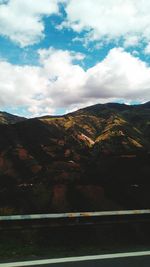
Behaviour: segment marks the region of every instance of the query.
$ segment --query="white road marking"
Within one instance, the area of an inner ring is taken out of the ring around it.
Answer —
[[[111,259],[120,258],[134,257],[145,256],[150,256],[150,251],[142,251],[138,252],[120,253],[112,254],[96,255],[92,256],[88,256],[72,257],[64,258],[52,259],[38,260],[30,261],[18,262],[4,263],[0,263],[0,267],[18,267],[29,266],[42,265],[59,263],[76,262],[88,261],[97,260]]]
[[[111,211],[93,212],[85,212],[67,213],[49,214],[33,214],[19,215],[1,216],[0,217],[0,221],[23,220],[28,220],[45,219],[70,218],[89,217],[95,217],[106,216],[131,215],[150,214],[150,209],[145,209],[141,210],[129,210]]]

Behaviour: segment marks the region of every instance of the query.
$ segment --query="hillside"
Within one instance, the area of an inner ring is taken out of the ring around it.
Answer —
[[[7,119],[3,124],[0,124],[0,214],[14,213],[43,212],[56,212],[82,210],[103,210],[135,208],[145,208],[150,207],[150,198],[149,194],[150,184],[149,180],[150,172],[150,102],[145,104],[133,106],[111,103],[94,105],[63,116],[52,117],[48,116],[26,120],[21,118]],[[7,117],[11,118],[11,114]]]
[[[0,124],[12,124],[22,121],[27,120],[23,117],[21,117],[14,115],[10,114],[6,112],[0,112]]]

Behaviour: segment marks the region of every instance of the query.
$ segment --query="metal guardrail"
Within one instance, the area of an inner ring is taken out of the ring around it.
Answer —
[[[29,220],[50,219],[69,218],[73,218],[92,217],[96,217],[113,216],[138,215],[150,214],[150,209],[144,209],[142,210],[129,210],[111,211],[93,212],[81,212],[67,213],[49,214],[36,214],[18,215],[4,216],[0,216],[0,221],[12,221]]]

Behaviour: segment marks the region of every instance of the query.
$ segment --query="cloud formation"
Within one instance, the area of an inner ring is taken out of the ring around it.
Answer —
[[[44,18],[55,14],[59,15],[61,14],[63,21],[61,25],[54,25],[60,30],[64,27],[73,29],[77,34],[86,30],[86,33],[84,37],[76,36],[76,40],[84,40],[86,44],[90,41],[97,41],[106,42],[113,41],[117,42],[121,39],[124,43],[124,47],[133,46],[138,46],[142,40],[147,45],[150,41],[150,21],[149,17],[150,11],[150,1],[144,0],[106,0],[88,0],[84,1],[78,0],[37,0],[33,1],[29,0],[0,0],[0,35],[7,37],[12,41],[18,44],[22,47],[32,45],[41,41],[45,36],[44,32],[45,28],[44,22]],[[59,8],[59,3],[63,3],[66,14],[66,18]]]
[[[4,61],[0,61],[0,109],[7,107],[19,107],[24,106],[31,115],[50,114],[54,114],[57,108],[64,108],[70,110],[100,102],[102,103],[121,99],[126,102],[135,101],[140,101],[142,102],[150,100],[150,67],[146,65],[146,63],[126,52],[121,48],[115,48],[110,51],[105,59],[86,71],[79,65],[80,60],[82,60],[84,56],[83,54],[49,48],[39,50],[39,54],[40,66],[22,66],[14,65]]]
[[[67,18],[61,26],[71,28],[77,32],[81,32],[85,30],[89,31],[86,37],[86,40],[107,40],[116,41],[122,38],[125,40],[125,46],[134,44],[142,40],[146,42],[146,43],[150,41],[150,1],[144,0],[114,0],[91,0],[81,1],[69,0],[66,8]]]
[[[35,1],[27,0],[12,0],[4,1],[0,0],[0,35],[7,37],[12,41],[19,44],[22,48],[29,45],[32,45],[40,41],[44,36],[44,26],[43,17],[58,13],[59,11],[58,4],[62,0],[33,0]]]

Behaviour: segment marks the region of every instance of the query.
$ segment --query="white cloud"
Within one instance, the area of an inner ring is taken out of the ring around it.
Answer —
[[[132,55],[137,56],[139,56],[139,51],[135,50],[133,50],[132,53]]]
[[[45,27],[43,18],[50,16],[53,14],[60,14],[59,3],[65,3],[64,7],[67,15],[62,24],[55,27],[61,30],[63,27],[72,28],[75,32],[79,33],[86,29],[88,33],[84,37],[85,44],[90,41],[95,40],[107,40],[107,42],[111,40],[117,41],[123,38],[125,47],[130,46],[138,45],[141,40],[147,43],[150,41],[150,21],[149,17],[150,11],[150,1],[144,0],[106,0],[61,0],[0,0],[0,35],[4,36],[19,44],[22,47],[35,44],[44,38],[44,31]],[[83,40],[83,38],[76,36],[73,40]]]
[[[88,105],[113,101],[121,99],[129,103],[134,100],[143,102],[150,100],[150,67],[144,62],[120,48],[115,48],[109,51],[109,52],[105,59],[86,71],[77,63],[84,55],[77,53],[50,48],[50,49],[39,50],[40,63],[40,67],[24,66],[17,66],[0,60],[0,109],[4,108],[8,106],[13,107],[25,106],[32,115],[46,114],[49,113],[54,114],[57,108],[66,108],[66,110],[71,110]]]
[[[41,93],[41,90],[45,90],[46,86],[46,82],[45,77],[42,76],[40,68],[31,66],[21,66],[13,65],[9,63],[4,61],[0,61],[0,95],[1,95],[0,99],[0,103],[1,107],[6,106],[11,106],[30,105],[31,102],[32,104],[32,97],[37,95]],[[33,101],[35,101],[34,98]]]
[[[150,84],[149,86],[150,78],[150,68],[146,64],[146,63],[126,52],[120,48],[115,48],[111,50],[106,58],[95,66],[87,71],[88,78],[86,84],[86,94],[90,97],[94,96],[98,98],[101,97],[105,98],[112,97],[133,100],[148,100],[150,97]],[[93,94],[92,91],[92,87],[93,89]]]
[[[63,22],[62,27],[68,27],[72,28],[75,32],[81,32],[86,29],[89,30],[89,35],[85,36],[89,40],[98,40],[103,39],[116,40],[121,38],[125,39],[125,45],[132,45],[137,44],[138,41],[143,40],[146,42],[150,41],[150,1],[144,0],[106,0],[88,0],[84,1],[78,0],[69,0],[66,9],[67,17],[66,21]]]
[[[138,45],[139,43],[139,37],[137,36],[126,36],[125,40],[124,41],[124,47],[133,47],[134,45],[134,47]]]
[[[148,44],[145,48],[144,52],[146,55],[150,55],[150,43],[148,43]]]
[[[3,0],[0,3],[0,35],[10,38],[13,41],[17,43],[22,47],[28,46],[38,42],[44,37],[44,27],[43,16],[49,16],[55,13],[59,13],[58,4],[62,0],[8,0],[5,4]]]

